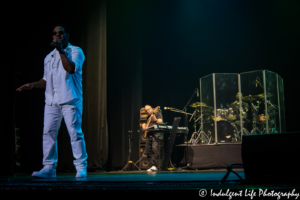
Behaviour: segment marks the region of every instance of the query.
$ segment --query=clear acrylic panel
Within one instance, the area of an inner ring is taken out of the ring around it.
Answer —
[[[284,94],[284,90],[283,79],[278,75],[277,74],[278,92],[278,96],[279,102],[278,107],[279,123],[276,124],[279,124],[279,131],[282,132],[286,132],[286,126],[285,111]]]
[[[277,74],[273,72],[265,70],[259,70],[239,74],[235,73],[216,73],[200,78],[200,105],[197,117],[198,116],[204,115],[198,123],[201,124],[201,132],[205,137],[201,139],[204,144],[218,143],[226,143],[241,142],[243,134],[259,134],[268,133],[285,132],[286,130],[283,81],[281,77]]]
[[[240,74],[241,84],[241,89],[243,96],[242,101],[249,104],[249,109],[247,113],[247,117],[244,122],[245,124],[246,134],[252,134],[275,133],[285,131],[285,116],[284,107],[283,86],[283,82],[280,76],[273,72],[265,70],[258,70],[260,71],[255,71],[243,73]]]
[[[240,111],[240,106],[236,100],[239,99],[238,92],[239,94],[239,75],[235,73],[231,74],[230,73],[226,74],[212,74],[207,76],[200,79],[200,101],[204,104],[201,107],[201,112],[203,115],[203,120],[202,124],[203,126],[202,133],[208,136],[210,143],[224,143],[241,142],[241,134],[238,128],[240,120],[239,109]]]
[[[263,133],[269,133],[280,132],[278,129],[280,124],[279,120],[278,103],[279,105],[278,93],[277,74],[273,72],[265,70],[266,90],[266,98],[263,98],[263,101],[266,101],[267,110],[263,110],[266,112],[265,122],[268,123],[268,130],[263,130]],[[261,120],[261,115],[259,117]],[[260,95],[259,98],[261,98]]]
[[[242,107],[246,113],[243,118],[242,122],[245,129],[244,130],[243,134],[259,134],[263,131],[261,130],[266,128],[265,117],[265,101],[263,101],[264,97],[264,73],[262,69],[258,71],[246,72],[240,74],[241,94],[241,101]]]
[[[240,107],[239,102],[239,82],[237,73],[224,73],[220,74],[214,74],[215,80],[215,91],[216,113],[215,123],[217,134],[217,143],[223,143],[240,142],[241,140],[239,133],[238,127],[240,119],[239,114]]]
[[[205,135],[201,137],[202,143],[203,143],[207,144],[216,142],[215,141],[215,130],[213,118],[214,111],[214,107],[213,78],[213,74],[200,78],[200,102],[204,105],[200,106],[200,116],[202,115],[201,121],[200,119],[199,122],[201,125],[201,131],[202,135]]]

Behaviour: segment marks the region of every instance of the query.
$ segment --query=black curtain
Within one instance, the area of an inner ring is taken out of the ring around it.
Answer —
[[[4,65],[0,64],[0,83],[3,87],[1,94],[0,102],[2,106],[0,114],[0,121],[1,129],[0,140],[2,143],[0,146],[0,151],[2,152],[1,159],[2,159],[0,167],[0,176],[4,175],[8,176],[13,175],[14,171],[14,167],[15,159],[14,161],[15,153],[15,144],[14,113],[15,113],[14,108],[14,71],[12,66],[9,67]]]
[[[101,168],[107,161],[108,150],[106,116],[106,38],[104,41],[104,47],[100,48],[100,37],[106,36],[105,4],[105,0],[103,1],[73,1],[71,5],[68,1],[61,1],[59,6],[55,10],[52,6],[44,7],[32,7],[25,3],[19,3],[9,7],[12,9],[10,13],[16,17],[10,21],[7,21],[7,28],[15,38],[7,42],[7,56],[2,60],[10,67],[15,67],[12,71],[16,70],[20,76],[20,79],[13,90],[16,95],[15,99],[20,105],[16,107],[16,112],[20,113],[19,119],[20,135],[21,155],[20,160],[21,168],[18,170],[30,173],[34,170],[39,170],[42,166],[42,144],[44,101],[44,89],[36,89],[29,91],[15,92],[15,89],[23,84],[40,80],[43,75],[43,61],[45,57],[54,48],[49,45],[52,40],[52,31],[55,24],[62,23],[68,26],[70,34],[69,42],[73,45],[81,47],[86,57],[83,67],[83,91],[84,95],[83,122],[82,128],[85,135],[86,142],[89,155],[88,159],[89,167],[96,168]],[[70,138],[63,120],[58,136],[58,171],[66,172],[75,170],[73,163],[73,157],[70,142]],[[104,141],[102,154],[99,152],[100,142]],[[100,128],[96,126],[91,127],[90,124],[95,124],[100,126]],[[99,74],[104,74],[104,78],[100,78]],[[95,44],[98,40],[99,45]],[[35,21],[39,18],[39,22]],[[12,54],[8,52],[16,52]]]
[[[142,106],[142,37],[141,33],[142,21],[141,9],[142,1],[125,1],[119,0],[117,1],[108,1],[107,8],[107,44],[108,48],[107,61],[108,99],[108,116],[109,138],[109,169],[112,170],[122,169],[126,164],[129,152],[129,131],[132,131],[133,142],[132,145],[132,160],[135,161],[138,159],[138,146],[139,139],[137,130],[139,129],[139,111]]]

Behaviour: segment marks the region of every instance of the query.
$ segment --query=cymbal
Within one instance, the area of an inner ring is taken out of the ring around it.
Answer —
[[[202,106],[206,106],[206,104],[202,102],[197,102],[193,103],[188,106],[193,107],[194,107],[194,108]]]
[[[264,99],[264,94],[260,94],[255,96],[258,97],[260,99]],[[267,98],[271,97],[273,94],[267,94]]]
[[[250,101],[257,100],[257,98],[253,96],[249,95],[249,96],[242,97],[242,100],[245,101]]]

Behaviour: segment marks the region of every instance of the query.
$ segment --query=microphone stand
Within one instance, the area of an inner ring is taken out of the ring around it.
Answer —
[[[197,90],[197,87],[193,92],[193,93],[187,104],[186,104],[182,110],[185,112],[187,111],[187,107],[190,103],[195,94]],[[188,117],[186,113],[185,115],[185,127],[189,128],[188,127]],[[187,135],[185,135],[185,139],[184,137],[185,142],[187,142]]]
[[[181,110],[174,108],[167,108],[171,111],[176,112],[188,115],[193,115],[190,113],[188,113],[182,110]]]
[[[129,139],[129,152],[127,164],[124,166],[122,170],[119,171],[123,171],[128,169],[128,165],[132,164],[134,165],[133,168],[134,170],[134,166],[140,171],[142,170],[135,164],[138,162],[134,163],[131,159],[131,151],[132,143],[130,141],[132,141],[132,130],[129,130],[128,132],[129,136],[128,134]],[[143,158],[143,157],[144,156],[140,157]]]

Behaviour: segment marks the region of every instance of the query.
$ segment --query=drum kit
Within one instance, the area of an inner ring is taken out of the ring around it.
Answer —
[[[214,125],[214,121],[216,121],[218,134],[218,142],[241,142],[241,130],[243,130],[243,134],[254,134],[261,133],[256,124],[262,125],[266,123],[266,120],[270,122],[270,116],[265,116],[265,114],[259,114],[259,106],[261,102],[265,99],[263,94],[255,95],[254,96],[250,95],[241,98],[242,102],[241,107],[239,101],[232,102],[231,104],[227,104],[228,109],[222,106],[214,111],[214,108],[209,106],[203,102],[196,102],[189,105],[191,107],[195,109],[193,116],[190,118],[194,117],[194,125],[195,131],[192,136],[189,142],[192,143],[198,143],[201,141],[202,144],[209,144],[214,141],[214,134],[215,130]],[[253,119],[248,119],[249,104],[246,102],[250,102],[250,107],[252,111]],[[250,132],[244,127],[246,123],[252,123],[252,129]],[[267,101],[273,108],[277,109],[276,106]],[[197,124],[200,124],[200,128],[197,132],[196,129]],[[267,97],[271,97],[272,95],[268,93]],[[257,105],[254,105],[253,101],[255,101]],[[242,119],[242,122],[239,120]]]

